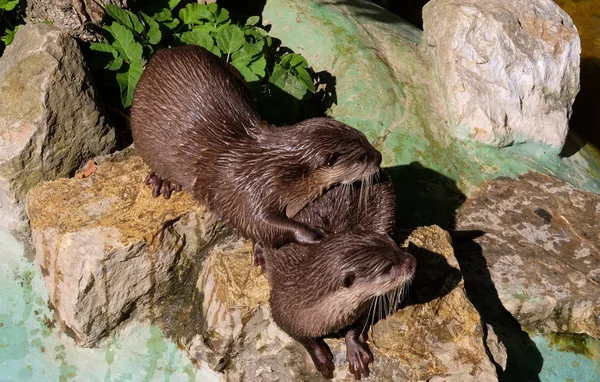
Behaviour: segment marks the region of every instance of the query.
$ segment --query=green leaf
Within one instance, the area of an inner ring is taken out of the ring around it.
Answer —
[[[218,32],[218,33],[215,37],[218,47],[226,54],[230,54],[236,51],[241,48],[245,41],[243,32],[238,26],[234,25],[230,25]]]
[[[309,92],[314,94],[315,92],[314,83],[312,78],[310,74],[307,70],[302,67],[295,68],[296,70],[296,77],[305,87]]]
[[[101,57],[106,60],[106,64],[104,64],[103,68],[108,70],[115,71],[120,69],[123,63],[123,59],[119,55],[116,49],[110,45],[106,43],[95,43],[90,46],[90,50],[102,53],[109,53]]]
[[[294,68],[299,67],[308,68],[308,64],[305,58],[303,57],[299,54],[292,53],[290,54],[286,54],[281,60],[281,64],[283,67]]]
[[[186,44],[198,45],[203,47],[210,51],[214,45],[214,41],[212,37],[206,32],[200,29],[194,29],[194,30],[187,32],[182,33],[180,37],[180,41]]]
[[[270,78],[269,77],[269,82],[300,101],[307,93],[307,88],[302,82],[298,80],[295,75],[278,64],[276,65]]]
[[[139,61],[131,63],[127,72],[121,73],[117,73],[116,78],[119,85],[121,97],[121,102],[125,108],[131,106],[133,95],[135,88],[138,82],[143,70],[142,65]]]
[[[19,0],[0,0],[0,10],[11,11],[19,4]]]
[[[226,23],[230,21],[229,13],[226,9],[222,8],[219,8],[214,12],[213,13],[215,17],[215,22],[217,25],[221,25]],[[217,4],[215,3],[210,3],[213,4]]]
[[[191,3],[184,8],[179,11],[179,17],[183,22],[185,24],[201,24],[207,21],[214,21],[214,16],[207,6],[203,4]]]
[[[106,26],[103,28],[110,33],[114,39],[112,45],[119,53],[121,57],[130,63],[141,61],[142,57],[142,45],[135,41],[133,34],[130,30],[118,23],[114,22],[110,26]]]
[[[172,14],[170,10],[168,9],[162,9],[162,10],[153,14],[149,13],[148,15],[153,18],[156,22],[162,23],[164,22],[173,20]]]
[[[246,65],[256,58],[256,56],[262,52],[261,47],[244,41],[243,48],[233,53],[231,57],[231,63],[238,62],[242,63]]]
[[[232,64],[242,75],[246,81],[247,82],[251,82],[258,81],[259,77],[250,69],[245,65],[238,62],[239,63],[232,63]]]
[[[122,9],[116,6],[111,4],[107,4],[105,10],[110,16],[121,24],[127,27],[138,34],[142,33],[144,29],[143,25],[137,16],[133,13],[127,10]]]
[[[169,1],[168,5],[170,10],[172,10],[179,4],[181,0],[169,0]]]
[[[13,29],[7,29],[6,31],[6,35],[0,37],[0,40],[2,40],[6,46],[10,45],[13,41],[16,34],[16,33],[21,26],[22,25],[18,25]]]
[[[207,8],[210,12],[214,14],[218,11],[219,7],[217,3],[215,2],[207,4]]]
[[[266,61],[265,56],[261,57],[257,60],[252,62],[249,67],[252,71],[254,73],[261,78],[265,78],[265,71],[267,62]]]
[[[245,25],[248,26],[252,26],[256,25],[259,21],[260,20],[260,16],[250,16],[246,21]]]
[[[148,26],[148,30],[146,34],[148,38],[148,42],[153,45],[158,44],[162,38],[162,34],[160,30],[160,26],[154,19],[147,15],[141,12],[142,17]]]
[[[172,30],[179,26],[180,22],[180,20],[178,19],[173,19],[172,21],[162,24],[169,29]]]
[[[221,50],[215,45],[210,50],[212,53],[219,57],[222,57],[223,54]]]

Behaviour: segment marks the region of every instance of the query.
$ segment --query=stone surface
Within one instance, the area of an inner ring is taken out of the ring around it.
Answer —
[[[455,380],[492,381],[497,380],[496,371],[486,353],[480,317],[466,297],[448,234],[437,226],[418,228],[412,233],[405,244],[410,252],[417,257],[419,266],[413,289],[412,305],[377,323],[373,326],[371,346],[375,357],[369,380],[379,381],[396,380]],[[303,380],[321,380],[305,350],[297,343],[291,339],[274,324],[267,309],[267,294],[262,294],[256,284],[250,287],[247,281],[241,284],[237,280],[229,290],[222,288],[222,293],[213,292],[210,302],[220,307],[231,306],[231,301],[241,301],[241,312],[254,312],[252,318],[238,320],[246,325],[231,325],[229,317],[225,322],[224,331],[220,333],[221,338],[239,337],[237,342],[242,345],[224,371],[230,380],[254,381]],[[336,369],[334,381],[352,380],[345,358],[345,347],[340,339],[327,340],[333,352]],[[252,261],[248,253],[239,252],[227,261],[224,269],[234,269],[241,259],[249,267]],[[249,310],[245,293],[254,296],[258,309]],[[214,308],[214,312],[221,312],[222,317],[228,317],[226,310]],[[240,285],[244,287],[244,294],[240,294]],[[235,277],[229,276],[229,285]],[[261,283],[265,282],[264,277],[260,276]]]
[[[534,172],[512,179],[499,179],[491,182],[465,202],[458,217],[458,229],[482,229],[486,234],[475,240],[476,244],[463,248],[461,256],[465,258],[466,266],[472,268],[472,285],[483,293],[489,293],[488,283],[492,282],[504,307],[526,328],[544,333],[555,332],[586,333],[596,338],[600,337],[600,234],[598,228],[598,219],[600,215],[600,196],[579,191],[572,186],[555,178]],[[480,295],[481,301],[487,297]]]
[[[432,0],[423,8],[424,48],[431,56],[447,108],[451,128],[460,139],[473,140],[500,147],[539,140],[550,146],[562,147],[565,141],[573,103],[579,88],[579,55],[581,50],[579,36],[571,18],[551,0],[497,2],[493,0]],[[440,15],[444,16],[444,22],[440,22]]]
[[[418,269],[414,285],[414,295],[410,300],[411,304],[385,320],[378,323],[373,330],[373,342],[378,362],[378,380],[435,380],[458,381],[498,381],[495,367],[487,356],[483,337],[484,333],[480,316],[467,297],[448,233],[436,226],[430,226],[416,229],[406,241],[408,251],[417,258]]]
[[[157,315],[156,304],[175,289],[180,275],[194,263],[197,251],[215,236],[216,218],[194,203],[188,194],[178,192],[168,201],[152,198],[150,189],[143,184],[148,169],[137,156],[130,159],[100,165],[95,173],[88,179],[62,179],[41,184],[30,191],[27,209],[36,251],[35,262],[41,267],[51,301],[62,322],[82,346],[94,345],[122,322],[131,317],[143,318]]]
[[[0,59],[0,103],[2,110],[0,117],[0,212],[3,216],[12,210],[16,222],[21,215],[16,204],[22,200],[30,188],[42,181],[70,175],[87,160],[97,155],[109,152],[115,147],[115,132],[106,122],[97,104],[97,98],[86,72],[82,54],[76,42],[66,34],[46,25],[33,26],[27,25],[19,29],[14,41]]]
[[[254,265],[250,243],[221,228],[214,216],[195,203],[187,193],[175,193],[168,202],[161,198],[152,198],[150,188],[142,184],[148,169],[137,156],[122,154],[98,166],[96,171],[87,179],[61,179],[39,185],[30,191],[27,208],[36,251],[35,262],[41,267],[50,301],[66,331],[82,346],[97,346],[100,340],[123,327],[123,323],[149,318],[185,349],[195,363],[223,373],[228,380],[260,381],[293,380],[320,380],[319,375],[306,351],[276,326],[268,309],[269,286],[266,279]],[[377,316],[373,331],[373,349],[376,359],[372,369],[373,380],[446,378],[466,380],[495,380],[495,369],[486,354],[484,335],[478,313],[466,298],[448,233],[433,225],[413,231],[405,245],[417,259],[419,265],[410,300],[410,305],[384,320]],[[330,341],[335,356],[336,380],[347,380],[349,376],[343,343],[335,339]]]
[[[30,0],[27,3],[27,22],[36,24],[43,23],[48,23],[68,33],[73,37],[87,42],[94,41],[98,41],[98,34],[93,31],[87,24],[92,24],[100,26],[105,15],[104,7],[108,4],[112,4],[122,8],[126,8],[133,1],[129,0]]]
[[[363,131],[371,142],[383,153],[383,166],[389,170],[408,175],[417,182],[408,184],[398,180],[396,188],[415,210],[421,211],[450,203],[447,197],[454,198],[452,189],[446,189],[445,182],[432,182],[431,186],[420,183],[421,173],[406,174],[415,162],[453,183],[465,195],[479,188],[482,184],[499,176],[514,176],[532,170],[549,173],[588,191],[600,193],[600,153],[584,142],[569,150],[566,158],[560,156],[560,145],[551,146],[539,140],[500,148],[476,142],[456,139],[455,124],[448,111],[445,86],[439,86],[443,79],[423,39],[423,32],[368,0],[337,1],[333,0],[308,1],[290,0],[268,0],[264,8],[262,21],[271,27],[269,34],[280,39],[285,46],[305,56],[315,72],[327,72],[329,76],[327,99],[331,105],[328,114]],[[547,83],[553,85],[561,81],[564,74],[558,70],[548,74]],[[434,216],[432,211],[429,220],[411,226],[438,224],[449,217]],[[549,25],[557,18],[551,14],[539,14],[543,25]],[[548,42],[531,34],[534,45],[539,45],[544,53]],[[529,107],[527,113],[539,113],[542,119],[546,111]],[[452,47],[451,36],[445,36],[451,40],[439,42],[444,47]],[[496,3],[498,9],[506,7],[516,2]],[[447,22],[439,23],[439,15],[435,28],[440,28]],[[430,200],[421,202],[425,194]],[[530,125],[536,128],[546,128],[541,125]],[[566,121],[566,110],[561,119]],[[481,126],[463,126],[471,129]],[[569,19],[565,16],[565,29]],[[489,104],[495,106],[495,99]],[[549,36],[550,30],[543,37]]]

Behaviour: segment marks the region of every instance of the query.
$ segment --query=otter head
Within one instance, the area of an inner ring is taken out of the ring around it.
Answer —
[[[312,270],[309,275],[305,275],[307,280],[312,280],[320,287],[316,289],[310,282],[297,288],[306,288],[302,295],[312,297],[305,311],[309,317],[315,317],[315,322],[307,323],[306,331],[315,334],[333,332],[351,324],[363,314],[378,297],[386,296],[392,301],[400,298],[405,285],[411,281],[415,271],[416,261],[413,256],[401,250],[388,235],[360,230],[355,230],[329,236],[318,245],[309,247],[316,255],[307,257]]]
[[[368,141],[364,134],[358,130],[345,124],[329,118],[313,118],[301,122],[295,125],[280,129],[286,132],[285,143],[280,149],[287,150],[287,155],[293,158],[294,168],[291,173],[295,175],[301,174],[302,183],[298,184],[300,192],[292,192],[293,196],[286,207],[286,216],[293,217],[308,203],[325,190],[336,184],[350,184],[357,181],[364,181],[369,183],[375,175],[379,173],[382,156]]]

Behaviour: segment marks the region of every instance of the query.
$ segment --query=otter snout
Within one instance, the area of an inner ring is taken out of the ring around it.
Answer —
[[[404,257],[401,261],[400,267],[396,267],[398,270],[399,275],[397,276],[401,277],[412,278],[415,272],[417,263],[416,264],[416,259],[411,255],[407,253],[406,253]]]
[[[370,164],[376,167],[380,166],[382,161],[382,157],[381,153],[377,150],[373,148],[369,148],[365,153],[360,156],[359,161],[359,162],[366,163]]]

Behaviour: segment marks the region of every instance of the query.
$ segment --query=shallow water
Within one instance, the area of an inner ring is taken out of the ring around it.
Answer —
[[[101,347],[92,349],[78,347],[72,339],[60,332],[52,317],[52,312],[48,307],[48,297],[41,274],[36,266],[25,259],[22,245],[4,229],[0,230],[0,381],[183,381],[218,381],[216,374],[206,368],[196,369],[186,354],[178,348],[176,344],[165,338],[158,327],[142,323],[132,324],[103,343]]]

